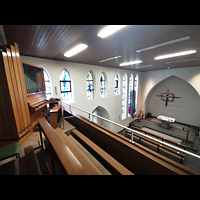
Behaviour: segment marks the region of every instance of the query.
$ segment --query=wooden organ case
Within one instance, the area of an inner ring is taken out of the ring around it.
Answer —
[[[31,123],[32,126],[34,126],[38,123],[37,119],[44,116],[48,113],[47,109],[47,106],[46,106],[49,102],[50,101],[46,100],[44,95],[45,89],[45,84],[43,72],[43,68],[24,62],[22,62],[22,64],[24,72],[25,81],[27,92],[27,101],[29,108]]]
[[[44,94],[44,90],[45,86],[43,74],[43,69],[39,68],[40,74],[36,73],[36,77],[33,81],[30,77],[26,77],[21,60],[20,59],[19,48],[17,43],[13,43],[8,45],[0,46],[0,146],[1,146],[18,141],[22,143],[32,134],[33,128],[37,122],[38,117],[43,116],[44,109],[47,103],[41,105],[40,100],[45,101]],[[34,86],[38,84],[33,82],[36,80],[38,75],[40,82],[38,85],[42,87],[35,92],[31,92],[27,93],[27,85],[26,81],[29,80],[27,84],[31,85],[31,80]],[[31,64],[26,63],[26,67]],[[35,65],[31,67],[36,67]]]

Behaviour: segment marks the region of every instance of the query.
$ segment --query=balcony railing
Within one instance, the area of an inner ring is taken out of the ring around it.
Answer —
[[[105,121],[110,123],[127,130],[131,132],[131,138],[130,142],[134,145],[133,136],[134,138],[133,133],[136,133],[142,136],[150,139],[157,142],[172,148],[177,150],[183,153],[190,155],[199,159],[200,159],[200,156],[191,152],[188,151],[180,148],[171,144],[168,143],[160,140],[151,136],[145,134],[139,131],[135,130],[132,129],[115,122],[112,121],[97,115],[93,113],[87,111],[83,109],[76,106],[71,105],[67,103],[63,102],[64,104],[69,106],[70,113],[72,110],[72,108],[74,108],[88,114],[88,118],[91,122],[93,118],[93,116],[94,116]]]

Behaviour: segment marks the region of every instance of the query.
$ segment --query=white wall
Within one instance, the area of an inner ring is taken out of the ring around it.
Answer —
[[[153,116],[157,116],[162,115],[170,117],[175,118],[177,122],[181,122],[187,124],[198,126],[199,126],[200,118],[200,97],[196,90],[187,82],[182,79],[179,78],[174,76],[171,76],[158,84],[152,89],[148,96],[146,100],[146,112],[152,113]],[[163,92],[167,92],[168,88],[170,93],[174,93],[176,97],[177,96],[182,97],[179,99],[175,99],[174,102],[168,102],[167,108],[165,105],[165,102],[160,99],[160,97],[155,96]]]
[[[173,114],[178,121],[184,123],[200,126],[199,113],[199,106],[198,101],[199,103],[200,85],[200,66],[196,67],[181,68],[171,69],[167,69],[147,72],[143,72],[142,93],[140,97],[141,101],[142,109],[146,114],[151,111],[154,116],[156,116],[162,112],[162,115],[169,115],[170,118]],[[183,96],[183,99],[178,99],[174,102],[169,105],[171,106],[166,108],[164,106],[164,102],[163,102],[158,98],[152,97],[150,104],[148,106],[149,95],[154,95],[157,93],[166,92],[166,88],[171,90],[169,91],[174,93],[178,96]],[[173,76],[180,78],[182,80],[170,79],[166,82],[162,81]],[[162,103],[163,107],[159,107]],[[145,101],[147,106],[145,108]],[[177,110],[179,106],[181,109]],[[174,108],[170,107],[174,106]]]
[[[74,96],[74,102],[71,104],[91,112],[99,105],[106,109],[109,114],[111,120],[120,124],[127,126],[132,120],[131,116],[126,118],[127,119],[122,120],[121,117],[122,100],[122,96],[121,87],[123,74],[126,73],[128,78],[128,80],[131,73],[135,76],[138,73],[139,77],[139,95],[141,92],[141,88],[142,78],[141,73],[136,72],[130,70],[126,70],[115,68],[110,68],[98,66],[68,62],[45,59],[38,58],[25,56],[21,56],[21,60],[35,65],[40,65],[47,69],[51,77],[52,83],[53,97],[61,98],[60,94],[59,77],[61,72],[64,68],[70,73],[72,80],[72,88]],[[87,89],[86,80],[87,74],[89,70],[92,70],[94,77],[94,99],[90,100],[87,99],[87,92],[86,94]],[[107,79],[107,95],[104,99],[100,97],[100,76],[103,71],[105,72]],[[115,84],[115,74],[118,72],[120,76],[120,95],[116,96],[114,92]],[[118,131],[122,129],[111,124],[110,129],[114,131]],[[138,97],[138,110],[140,110],[142,106],[140,98],[140,94]],[[73,110],[76,112],[88,118],[88,115],[85,115],[84,113],[77,110]],[[57,96],[55,93],[55,87],[57,87]]]

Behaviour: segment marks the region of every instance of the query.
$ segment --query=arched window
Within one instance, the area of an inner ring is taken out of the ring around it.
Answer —
[[[130,113],[130,109],[131,97],[131,90],[133,90],[133,74],[131,74],[129,78],[129,86],[128,99],[128,117],[132,116],[129,114]]]
[[[94,85],[93,76],[91,72],[89,71],[87,74],[87,99],[94,99]]]
[[[119,95],[120,94],[119,87],[120,83],[119,85],[119,75],[118,72],[115,76],[115,95]]]
[[[122,120],[126,118],[127,106],[125,105],[127,105],[126,101],[127,103],[127,77],[126,72],[123,76],[122,91]]]
[[[138,74],[136,74],[134,86],[135,94],[135,114],[137,111],[137,106],[138,92],[139,78]]]
[[[45,93],[45,98],[49,99],[50,97],[51,99],[51,87],[50,78],[46,70],[44,68],[43,73],[44,73],[45,87],[46,92]]]
[[[72,96],[71,83],[71,79],[70,75],[66,69],[63,69],[60,75],[60,87],[61,95],[61,99],[69,103],[70,102],[72,101]]]
[[[105,74],[102,72],[100,79],[100,93],[101,97],[105,97]]]

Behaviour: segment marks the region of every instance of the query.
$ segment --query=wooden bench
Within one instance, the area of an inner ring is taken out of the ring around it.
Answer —
[[[104,165],[111,174],[116,175],[135,175],[131,172],[116,160],[107,153],[93,142],[76,129],[75,129],[71,132],[75,135],[73,135],[88,151],[100,162]]]
[[[60,139],[65,135],[61,134],[63,136],[58,135],[57,133],[51,126],[44,117],[39,119],[38,120],[40,127],[44,134],[46,138],[49,142],[50,143],[52,148],[56,154],[60,161],[63,167],[68,175],[85,175],[90,174],[88,170],[84,167],[78,159],[77,156],[76,152],[72,152],[70,148],[66,145],[66,140]],[[100,174],[99,171],[98,174]]]
[[[161,155],[163,152],[164,154],[166,153],[177,158],[177,157],[180,158],[180,162],[181,164],[185,157],[185,154],[179,152],[167,146],[155,141],[138,134],[134,132],[133,133],[134,137],[137,137],[138,138],[138,142],[145,145],[146,146],[147,146],[152,149],[155,150],[156,147],[156,149],[156,150],[159,154],[160,151]],[[127,130],[126,129],[126,134],[130,136],[131,136],[131,133]],[[155,147],[154,149],[153,147],[154,147]]]
[[[81,164],[86,171],[87,174],[94,175],[102,175],[102,174],[95,166],[84,154],[68,137],[59,127],[55,129],[55,130],[57,134],[60,138],[73,153]]]
[[[184,145],[171,140],[155,134],[145,130],[143,130],[137,127],[133,126],[130,127],[133,129],[135,129],[140,131],[146,134],[148,134],[154,137],[156,137],[162,140],[163,141],[167,141],[165,142],[171,143],[171,144],[184,149],[184,150],[188,147]]]
[[[32,145],[29,146],[25,148],[24,149],[25,153],[25,157],[27,170],[27,175],[41,175],[41,173],[38,161],[34,151],[34,149]]]

